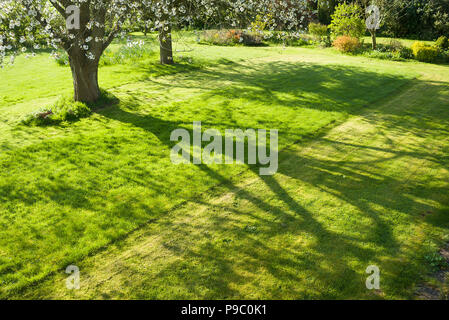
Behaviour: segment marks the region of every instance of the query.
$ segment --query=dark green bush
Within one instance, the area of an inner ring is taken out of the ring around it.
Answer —
[[[445,63],[449,63],[449,50],[443,51],[444,50],[440,50],[439,54],[439,58],[438,56],[440,62]]]
[[[413,59],[413,53],[412,49],[411,49],[407,47],[403,47],[401,48],[400,48],[398,52],[399,52],[399,56],[403,59]]]
[[[409,48],[404,46],[398,41],[394,42],[392,41],[386,45],[379,44],[377,50],[371,50],[371,48],[362,54],[367,57],[381,59],[386,60],[399,61],[403,61],[413,59],[414,57],[412,50]]]

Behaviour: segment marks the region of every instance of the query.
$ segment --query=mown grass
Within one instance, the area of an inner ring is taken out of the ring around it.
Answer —
[[[43,54],[31,61],[19,60],[18,65],[0,72],[9,85],[1,86],[0,165],[0,268],[1,296],[8,297],[72,263],[79,264],[87,257],[152,221],[163,221],[151,230],[160,236],[160,245],[171,251],[149,271],[149,276],[138,279],[122,292],[123,297],[168,298],[270,297],[285,298],[364,296],[364,291],[354,288],[362,265],[383,257],[402,260],[396,265],[402,267],[414,260],[415,253],[400,248],[412,245],[402,233],[413,221],[407,218],[406,210],[417,216],[422,208],[415,208],[407,195],[396,196],[385,203],[391,183],[398,189],[407,182],[399,178],[408,170],[400,161],[374,170],[369,162],[356,169],[338,161],[347,156],[344,152],[335,154],[336,165],[313,159],[332,152],[318,149],[303,157],[285,149],[279,175],[268,179],[255,190],[237,189],[244,196],[237,203],[225,204],[225,216],[204,215],[196,221],[196,209],[190,213],[194,216],[177,227],[181,248],[171,247],[172,227],[182,215],[171,221],[169,211],[193,197],[201,205],[199,195],[218,185],[231,190],[252,173],[246,166],[173,165],[169,159],[171,130],[182,127],[191,130],[193,121],[202,121],[203,129],[252,128],[279,129],[281,150],[297,142],[305,143],[344,121],[362,114],[376,102],[387,101],[422,71],[421,65],[374,61],[359,57],[344,57],[328,51],[292,48],[221,48],[190,45],[191,51],[178,53],[203,62],[193,68],[188,64],[166,67],[156,66],[155,57],[137,63],[104,67],[100,71],[100,84],[122,100],[119,104],[102,109],[89,118],[67,126],[40,128],[26,128],[16,125],[21,114],[52,98],[52,94],[70,92],[70,69],[57,66]],[[410,277],[403,277],[400,284],[391,283],[387,296],[402,297],[410,290]],[[436,175],[426,175],[416,185],[428,192]],[[431,121],[416,110],[409,115],[419,129],[421,121]],[[441,209],[446,198],[427,200],[432,208]],[[371,212],[375,206],[386,206],[381,218],[376,218]],[[361,241],[368,250],[352,248],[349,243]],[[442,236],[436,225],[425,230]],[[414,275],[421,269],[414,263],[409,270]],[[257,283],[263,288],[260,295],[253,294]],[[192,243],[191,233],[204,232],[204,237],[197,236]],[[42,292],[31,287],[30,292],[39,296]],[[393,268],[391,280],[400,270]],[[150,289],[148,281],[158,278]],[[431,109],[438,114],[446,109]],[[200,281],[198,288],[191,279]],[[364,174],[355,170],[373,171]]]

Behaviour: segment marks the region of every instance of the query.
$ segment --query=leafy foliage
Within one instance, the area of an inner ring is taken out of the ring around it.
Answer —
[[[328,36],[328,27],[325,25],[318,23],[310,23],[309,26],[309,33],[313,36],[314,36],[317,41],[321,41]]]
[[[438,38],[435,43],[435,46],[442,50],[446,50],[449,49],[449,41],[447,37],[446,36],[442,36]]]
[[[361,9],[357,4],[352,4],[342,3],[335,8],[335,12],[332,16],[332,21],[330,25],[330,29],[334,35],[339,36],[348,36],[358,38],[362,37],[365,33],[365,25]]]
[[[442,35],[449,35],[449,0],[377,0],[383,16],[383,33],[388,36],[397,37],[406,37],[430,40]]]

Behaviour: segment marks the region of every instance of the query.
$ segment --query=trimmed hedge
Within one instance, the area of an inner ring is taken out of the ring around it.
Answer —
[[[436,61],[439,55],[439,51],[437,47],[430,46],[422,42],[415,42],[411,47],[415,58],[419,61],[432,63]]]

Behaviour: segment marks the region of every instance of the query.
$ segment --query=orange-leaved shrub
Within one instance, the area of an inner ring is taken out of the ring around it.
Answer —
[[[345,35],[344,36],[340,36],[335,39],[333,43],[333,46],[338,50],[345,53],[354,52],[358,49],[360,48],[361,44],[358,38]]]

